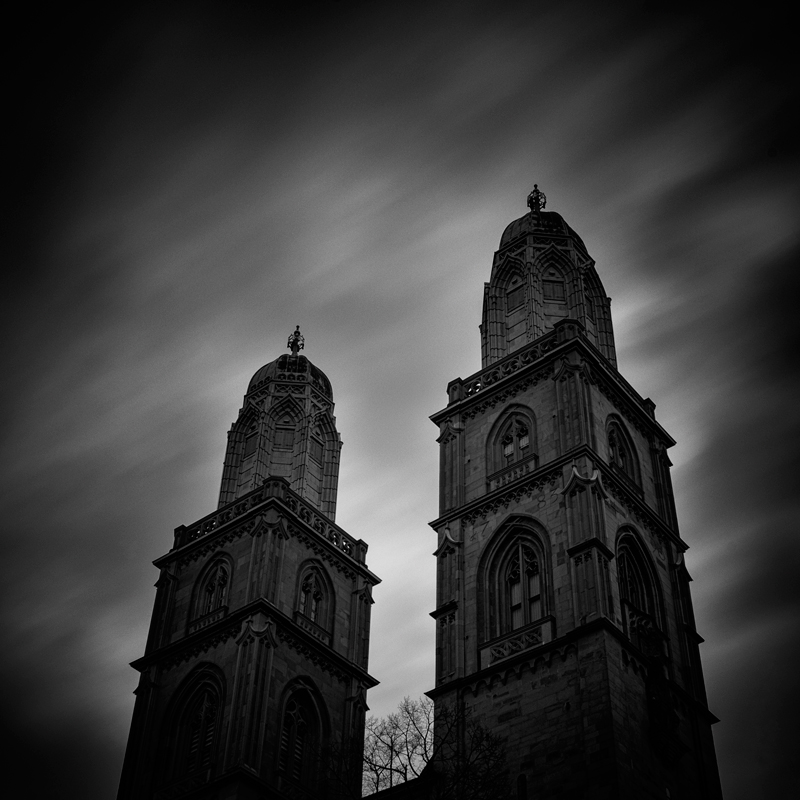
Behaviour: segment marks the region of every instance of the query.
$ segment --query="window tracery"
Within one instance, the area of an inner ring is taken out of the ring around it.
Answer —
[[[227,604],[229,581],[230,577],[228,564],[223,560],[219,560],[206,570],[200,579],[200,584],[196,594],[195,611],[193,618],[205,616],[223,608]]]
[[[638,465],[633,447],[625,431],[617,420],[612,419],[608,422],[607,433],[610,463],[636,484],[639,485],[638,470]]]
[[[535,455],[534,449],[535,437],[535,427],[533,418],[522,412],[517,412],[511,414],[501,425],[490,441],[492,442],[489,455],[490,474],[496,472]]]
[[[330,630],[330,608],[331,602],[330,591],[327,583],[318,566],[310,566],[302,574],[299,586],[297,606],[297,611],[304,617],[325,630]]]
[[[278,771],[284,776],[307,787],[314,784],[315,768],[314,758],[318,750],[321,730],[319,718],[308,694],[304,691],[295,691],[288,700],[283,715],[278,756]]]
[[[659,618],[656,592],[651,575],[643,555],[631,535],[626,535],[620,543],[617,554],[617,568],[620,598],[624,614],[627,632],[631,642],[647,655],[657,655],[661,649],[658,643]]]
[[[520,542],[514,548],[505,569],[505,594],[504,598],[505,614],[504,632],[520,628],[541,617],[541,585],[539,560],[532,547]]]

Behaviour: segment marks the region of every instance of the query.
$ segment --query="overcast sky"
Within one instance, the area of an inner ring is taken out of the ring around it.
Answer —
[[[97,18],[70,7],[60,17],[30,18],[14,30],[20,54],[7,73],[14,108],[3,303],[2,570],[4,653],[0,686],[7,748],[49,798],[108,798],[116,792],[138,676],[127,664],[143,653],[157,572],[150,562],[170,549],[173,529],[215,509],[226,437],[252,373],[281,354],[297,323],[306,337],[306,353],[331,379],[343,447],[337,523],[369,544],[368,566],[384,580],[375,593],[370,671],[382,684],[370,692],[371,711],[380,715],[433,687],[434,532],[426,524],[437,516],[437,431],[427,417],[445,405],[447,381],[479,370],[482,287],[505,224],[522,215],[534,182],[584,240],[612,302],[620,371],[640,393],[656,401],[658,419],[679,442],[671,451],[677,506],[691,575],[710,706],[721,721],[714,730],[726,800],[787,798],[798,771],[797,713],[800,438],[798,348],[798,147],[795,43],[788,20],[764,2],[732,21],[703,6],[684,13],[676,4],[529,3],[332,3],[292,15],[255,4],[138,7]]]

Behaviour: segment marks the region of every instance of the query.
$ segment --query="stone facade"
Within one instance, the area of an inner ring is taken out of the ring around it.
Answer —
[[[218,510],[192,525],[176,528],[173,549],[155,562],[161,573],[145,656],[132,664],[141,674],[119,793],[120,800],[147,798],[283,798],[350,797],[359,790],[366,690],[377,682],[367,673],[371,589],[379,581],[365,566],[366,545],[334,524],[340,441],[335,426],[331,386],[324,374],[296,351],[263,367],[251,380],[242,410],[229,435]]]
[[[482,333],[483,369],[477,374],[448,384],[448,406],[432,417],[440,433],[440,516],[432,525],[438,536],[436,687],[429,693],[438,707],[458,709],[505,741],[511,785],[519,798],[720,798],[721,793],[700,663],[684,556],[687,545],[679,538],[666,450],[675,443],[655,419],[654,403],[639,396],[617,371],[609,301],[583,242],[558,214],[543,211],[542,193],[531,204],[531,212],[506,227],[485,288]]]

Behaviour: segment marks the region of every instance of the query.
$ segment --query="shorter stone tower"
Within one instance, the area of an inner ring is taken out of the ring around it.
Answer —
[[[155,562],[160,571],[154,611],[144,657],[132,664],[141,674],[118,800],[185,798],[306,798],[352,796],[360,786],[366,690],[377,683],[367,672],[371,591],[378,580],[365,565],[366,545],[334,524],[340,445],[335,423],[331,385],[325,374],[299,353],[304,341],[298,330],[288,340],[292,351],[261,368],[250,382],[240,414],[229,435],[218,510],[191,525],[176,528],[173,549]]]

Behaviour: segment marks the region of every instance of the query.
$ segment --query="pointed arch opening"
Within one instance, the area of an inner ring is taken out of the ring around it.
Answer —
[[[636,533],[631,529],[623,529],[618,539],[616,556],[619,593],[625,631],[631,642],[645,655],[651,657],[661,657],[664,653],[663,635],[661,633],[661,606],[655,571]]]
[[[633,484],[640,493],[641,484],[639,463],[632,440],[621,420],[615,416],[608,417],[606,428],[609,462],[613,470],[624,477],[628,482]]]
[[[567,302],[566,283],[563,272],[551,263],[545,266],[542,275],[542,289],[544,302],[564,304]]]
[[[295,621],[305,630],[320,640],[326,643],[330,642],[335,611],[333,585],[325,569],[317,561],[311,561],[301,566],[299,570],[295,606]]]
[[[309,792],[318,788],[322,755],[326,741],[327,715],[322,700],[310,681],[300,678],[286,692],[282,706],[280,734],[277,756],[277,772],[283,788],[294,787]]]
[[[491,429],[487,442],[487,478],[489,491],[518,478],[536,468],[538,464],[536,419],[532,411],[523,405],[510,406]]]
[[[549,640],[550,632],[541,629],[550,612],[548,547],[546,534],[536,522],[524,517],[513,517],[494,535],[481,558],[479,571],[478,602],[478,626],[483,641],[497,641],[498,637],[508,639],[510,634],[529,632],[531,636],[523,637],[526,647]]]
[[[166,727],[167,733],[159,748],[162,765],[162,783],[181,786],[187,780],[193,785],[209,781],[213,776],[219,759],[220,733],[224,695],[224,678],[217,668],[209,664],[203,664],[192,673],[178,690],[167,713],[168,723]]]
[[[212,623],[225,616],[229,606],[229,596],[232,573],[232,564],[229,558],[218,554],[212,558],[199,575],[194,587],[189,623],[189,632],[191,633]]]

